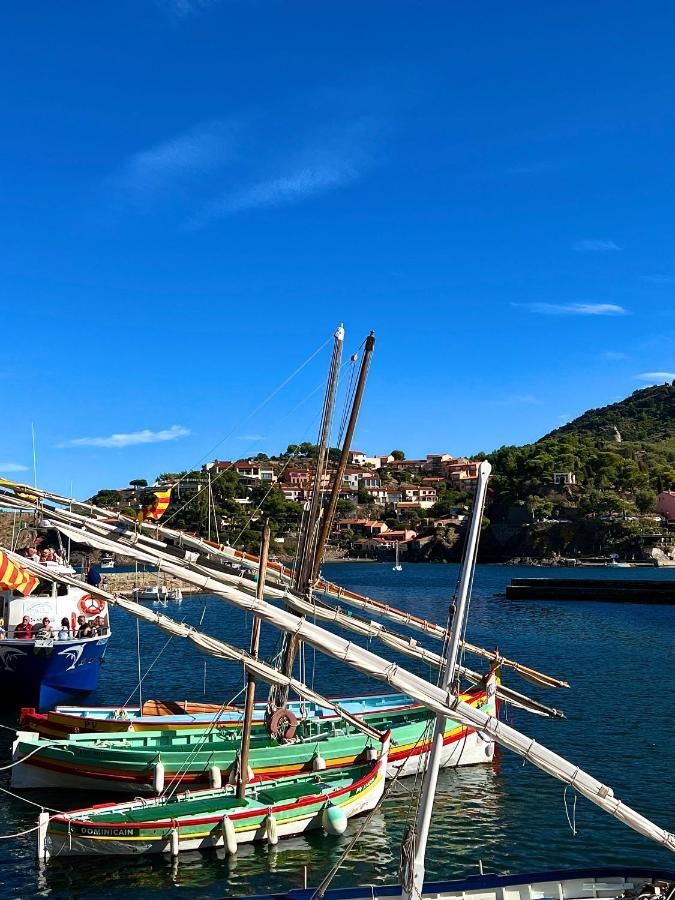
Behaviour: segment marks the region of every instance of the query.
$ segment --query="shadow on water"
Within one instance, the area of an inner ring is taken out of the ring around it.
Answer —
[[[616,794],[663,826],[674,830],[672,725],[675,703],[668,682],[674,661],[675,609],[603,603],[526,603],[506,600],[503,590],[511,577],[543,571],[482,565],[477,571],[468,632],[471,641],[570,680],[570,691],[542,691],[505,671],[506,683],[566,710],[567,720],[551,721],[515,711],[513,724],[615,787]],[[445,771],[440,775],[427,861],[430,879],[476,873],[481,859],[486,871],[509,872],[583,864],[673,865],[670,854],[615,822],[587,802],[568,793],[566,813],[564,787],[507,752],[498,752],[491,766]],[[360,821],[355,821],[338,840],[316,833],[282,842],[275,849],[247,846],[232,861],[221,851],[184,853],[177,862],[165,857],[59,859],[40,869],[35,860],[34,834],[0,843],[0,897],[118,897],[126,891],[139,898],[179,889],[184,896],[215,897],[301,888],[306,865],[310,884],[317,884],[338,860]],[[241,668],[201,656],[196,649],[143,623],[141,629],[143,669],[156,661],[144,685],[144,698],[189,698],[214,702],[229,700],[244,687]],[[328,576],[349,587],[436,621],[444,622],[459,568],[451,565],[409,565],[395,574],[387,564],[326,566]],[[396,880],[401,836],[414,810],[414,778],[402,780],[370,820],[360,840],[335,878],[334,886],[390,882]],[[111,611],[114,631],[99,688],[89,702],[116,705],[136,696],[136,624],[120,610]],[[167,615],[197,625],[235,645],[247,646],[251,619],[218,599],[187,598],[181,606],[169,604]],[[307,680],[328,695],[379,691],[378,685],[307,647],[305,657]],[[2,833],[14,833],[35,824],[38,809],[2,795]],[[31,800],[62,810],[113,798],[81,792],[26,792]],[[280,643],[273,629],[263,628],[262,654],[269,657]],[[437,674],[421,663],[387,654],[432,681]],[[13,734],[0,728],[0,754],[7,760]],[[0,772],[0,787],[9,787],[9,772]],[[0,724],[14,725],[14,717],[4,717]],[[469,656],[473,669],[484,664]],[[567,816],[578,831],[573,836]]]

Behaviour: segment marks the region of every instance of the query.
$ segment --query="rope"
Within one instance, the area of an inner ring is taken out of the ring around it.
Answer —
[[[571,820],[568,809],[567,795],[568,785],[565,786],[563,796],[565,812],[569,826],[573,835],[575,837],[577,833],[576,824],[576,815],[577,793],[574,794],[572,817]]]
[[[229,432],[206,452],[198,462],[198,465],[205,460],[237,431],[245,423],[259,412],[324,349],[329,344],[334,340],[332,335],[322,344],[308,357],[268,395],[263,401],[241,420],[237,422]],[[180,484],[188,475],[190,471],[186,471],[177,481],[174,486]],[[165,521],[165,524],[172,519],[175,513]]]
[[[43,804],[32,801],[7,789],[0,787],[0,791],[17,800],[22,801],[43,811],[47,811],[63,815],[64,811],[46,806]]]
[[[42,826],[39,824],[27,829],[13,834],[5,835],[0,835],[0,840],[11,839],[15,839],[36,831]]]
[[[8,764],[0,767],[0,771],[6,771],[25,761],[37,753],[51,746],[59,746],[61,742],[59,741],[52,741],[45,744],[41,744],[34,749],[29,753],[19,759],[15,760]]]

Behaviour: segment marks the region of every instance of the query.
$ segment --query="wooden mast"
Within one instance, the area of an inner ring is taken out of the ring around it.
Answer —
[[[293,583],[296,592],[302,596],[307,594],[311,576],[317,544],[317,531],[320,513],[323,488],[323,482],[328,460],[330,431],[341,363],[341,359],[344,340],[344,329],[341,323],[334,335],[334,342],[321,420],[315,474],[309,508],[301,537]],[[280,671],[289,678],[292,673],[299,642],[294,635],[284,634]],[[284,706],[288,698],[288,686],[277,685],[272,687],[269,697],[270,707],[274,709]]]
[[[255,673],[248,668],[245,708],[242,736],[240,764],[240,771],[236,795],[244,799],[248,778],[250,740],[255,700]],[[256,594],[258,600],[264,599],[265,580],[270,540],[270,529],[267,521],[263,530],[260,551],[260,564]],[[251,633],[250,654],[253,658],[258,659],[261,623],[258,617],[254,615]]]
[[[329,503],[323,519],[311,573],[311,583],[316,580],[323,558],[341,489],[351,447],[351,443],[357,422],[366,381],[375,342],[374,332],[372,330],[366,339],[364,352],[359,373],[357,385],[342,448]]]

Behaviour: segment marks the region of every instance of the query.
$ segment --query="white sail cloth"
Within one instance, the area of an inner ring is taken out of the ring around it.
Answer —
[[[146,547],[142,550],[126,541],[115,542],[87,530],[65,525],[58,525],[59,529],[72,540],[87,543],[100,549],[116,551],[124,545],[126,554],[146,562],[158,563],[160,569],[185,580],[205,592],[216,595],[282,630],[295,634],[303,641],[373,678],[410,695],[436,714],[444,715],[472,728],[528,760],[537,767],[574,788],[589,800],[641,834],[675,852],[675,835],[661,828],[614,797],[611,789],[570,762],[494,717],[487,715],[403,668],[292,613],[251,597],[210,575],[198,573],[183,565],[176,564],[163,552]]]

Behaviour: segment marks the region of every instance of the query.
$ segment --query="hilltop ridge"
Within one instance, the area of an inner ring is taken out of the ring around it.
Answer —
[[[637,390],[627,397],[617,402],[601,407],[588,410],[573,420],[547,434],[541,440],[567,434],[584,434],[612,440],[617,429],[623,441],[646,441],[654,443],[670,439],[675,435],[675,382]]]

